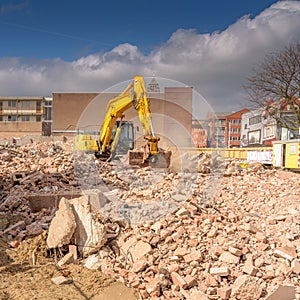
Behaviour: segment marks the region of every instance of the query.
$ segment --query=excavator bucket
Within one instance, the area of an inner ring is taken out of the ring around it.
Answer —
[[[146,160],[145,158],[145,154],[143,151],[137,150],[132,150],[128,152],[129,156],[129,164],[131,165],[150,166],[153,168],[168,168],[170,164],[172,151],[168,151],[160,150],[157,154],[149,156]]]
[[[155,155],[153,155],[148,158],[149,164],[152,168],[168,168],[170,164],[171,160],[171,156],[172,152],[171,151],[167,151],[161,150]]]

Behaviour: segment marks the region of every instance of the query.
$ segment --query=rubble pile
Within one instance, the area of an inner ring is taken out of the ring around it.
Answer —
[[[299,281],[300,267],[300,211],[299,207],[300,179],[299,174],[267,168],[260,164],[250,164],[244,169],[238,161],[231,159],[225,160],[219,156],[203,153],[187,157],[180,172],[129,167],[120,162],[112,164],[94,160],[94,156],[80,153],[73,156],[70,145],[62,143],[46,144],[42,143],[19,147],[0,147],[0,184],[2,188],[0,202],[0,233],[8,236],[12,247],[16,247],[26,237],[35,236],[46,230],[48,235],[47,242],[49,248],[59,248],[63,246],[76,246],[60,264],[73,262],[77,252],[87,268],[98,269],[137,290],[142,299],[279,299],[277,295],[285,294],[286,299],[300,299]],[[41,196],[55,196],[55,205],[36,209],[33,200],[45,199]],[[67,192],[68,197],[60,196]]]
[[[281,298],[285,299],[299,299],[300,247],[300,213],[299,209],[300,175],[282,171],[260,169],[255,173],[249,170],[241,173],[237,176],[225,177],[218,193],[206,208],[199,206],[199,199],[194,196],[176,211],[163,219],[149,223],[124,229],[116,242],[119,250],[114,252],[107,245],[93,258],[94,266],[137,289],[143,299],[264,299],[277,289],[285,289],[287,285],[293,289],[291,298]]]
[[[29,202],[30,197],[35,197],[59,195],[59,193],[68,191],[70,196],[80,194],[72,169],[72,154],[70,145],[59,142],[54,143],[37,143],[21,146],[8,145],[0,147],[0,232],[4,232],[12,240],[17,240],[18,243],[26,237],[34,236],[42,232],[48,228],[55,211],[55,207],[46,207],[39,210],[33,210]]]

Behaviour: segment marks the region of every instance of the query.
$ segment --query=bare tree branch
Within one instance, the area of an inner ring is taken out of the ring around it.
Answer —
[[[253,75],[247,79],[247,83],[244,87],[250,102],[255,103],[257,108],[263,108],[266,112],[268,114],[274,118],[279,126],[290,129],[297,130],[300,126],[300,44],[290,44],[283,52],[272,53],[265,56],[264,60],[259,63],[253,70]]]

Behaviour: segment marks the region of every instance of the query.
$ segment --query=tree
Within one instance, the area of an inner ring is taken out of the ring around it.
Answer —
[[[265,115],[274,118],[279,126],[297,131],[300,126],[300,44],[291,44],[282,51],[276,53],[272,53],[266,56],[254,69],[253,75],[247,79],[247,83],[244,87],[248,95],[248,99],[259,107],[264,109]]]

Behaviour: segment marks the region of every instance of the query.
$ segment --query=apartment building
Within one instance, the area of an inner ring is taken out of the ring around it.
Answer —
[[[208,138],[208,142],[211,147],[240,147],[241,137],[241,119],[243,114],[250,111],[247,109],[243,109],[236,112],[226,112],[208,113],[206,117],[207,125]]]
[[[0,97],[0,137],[9,137],[13,136],[16,137],[21,136],[25,134],[41,134],[42,130],[42,122],[44,118],[44,113],[43,104],[46,98],[42,97]]]

